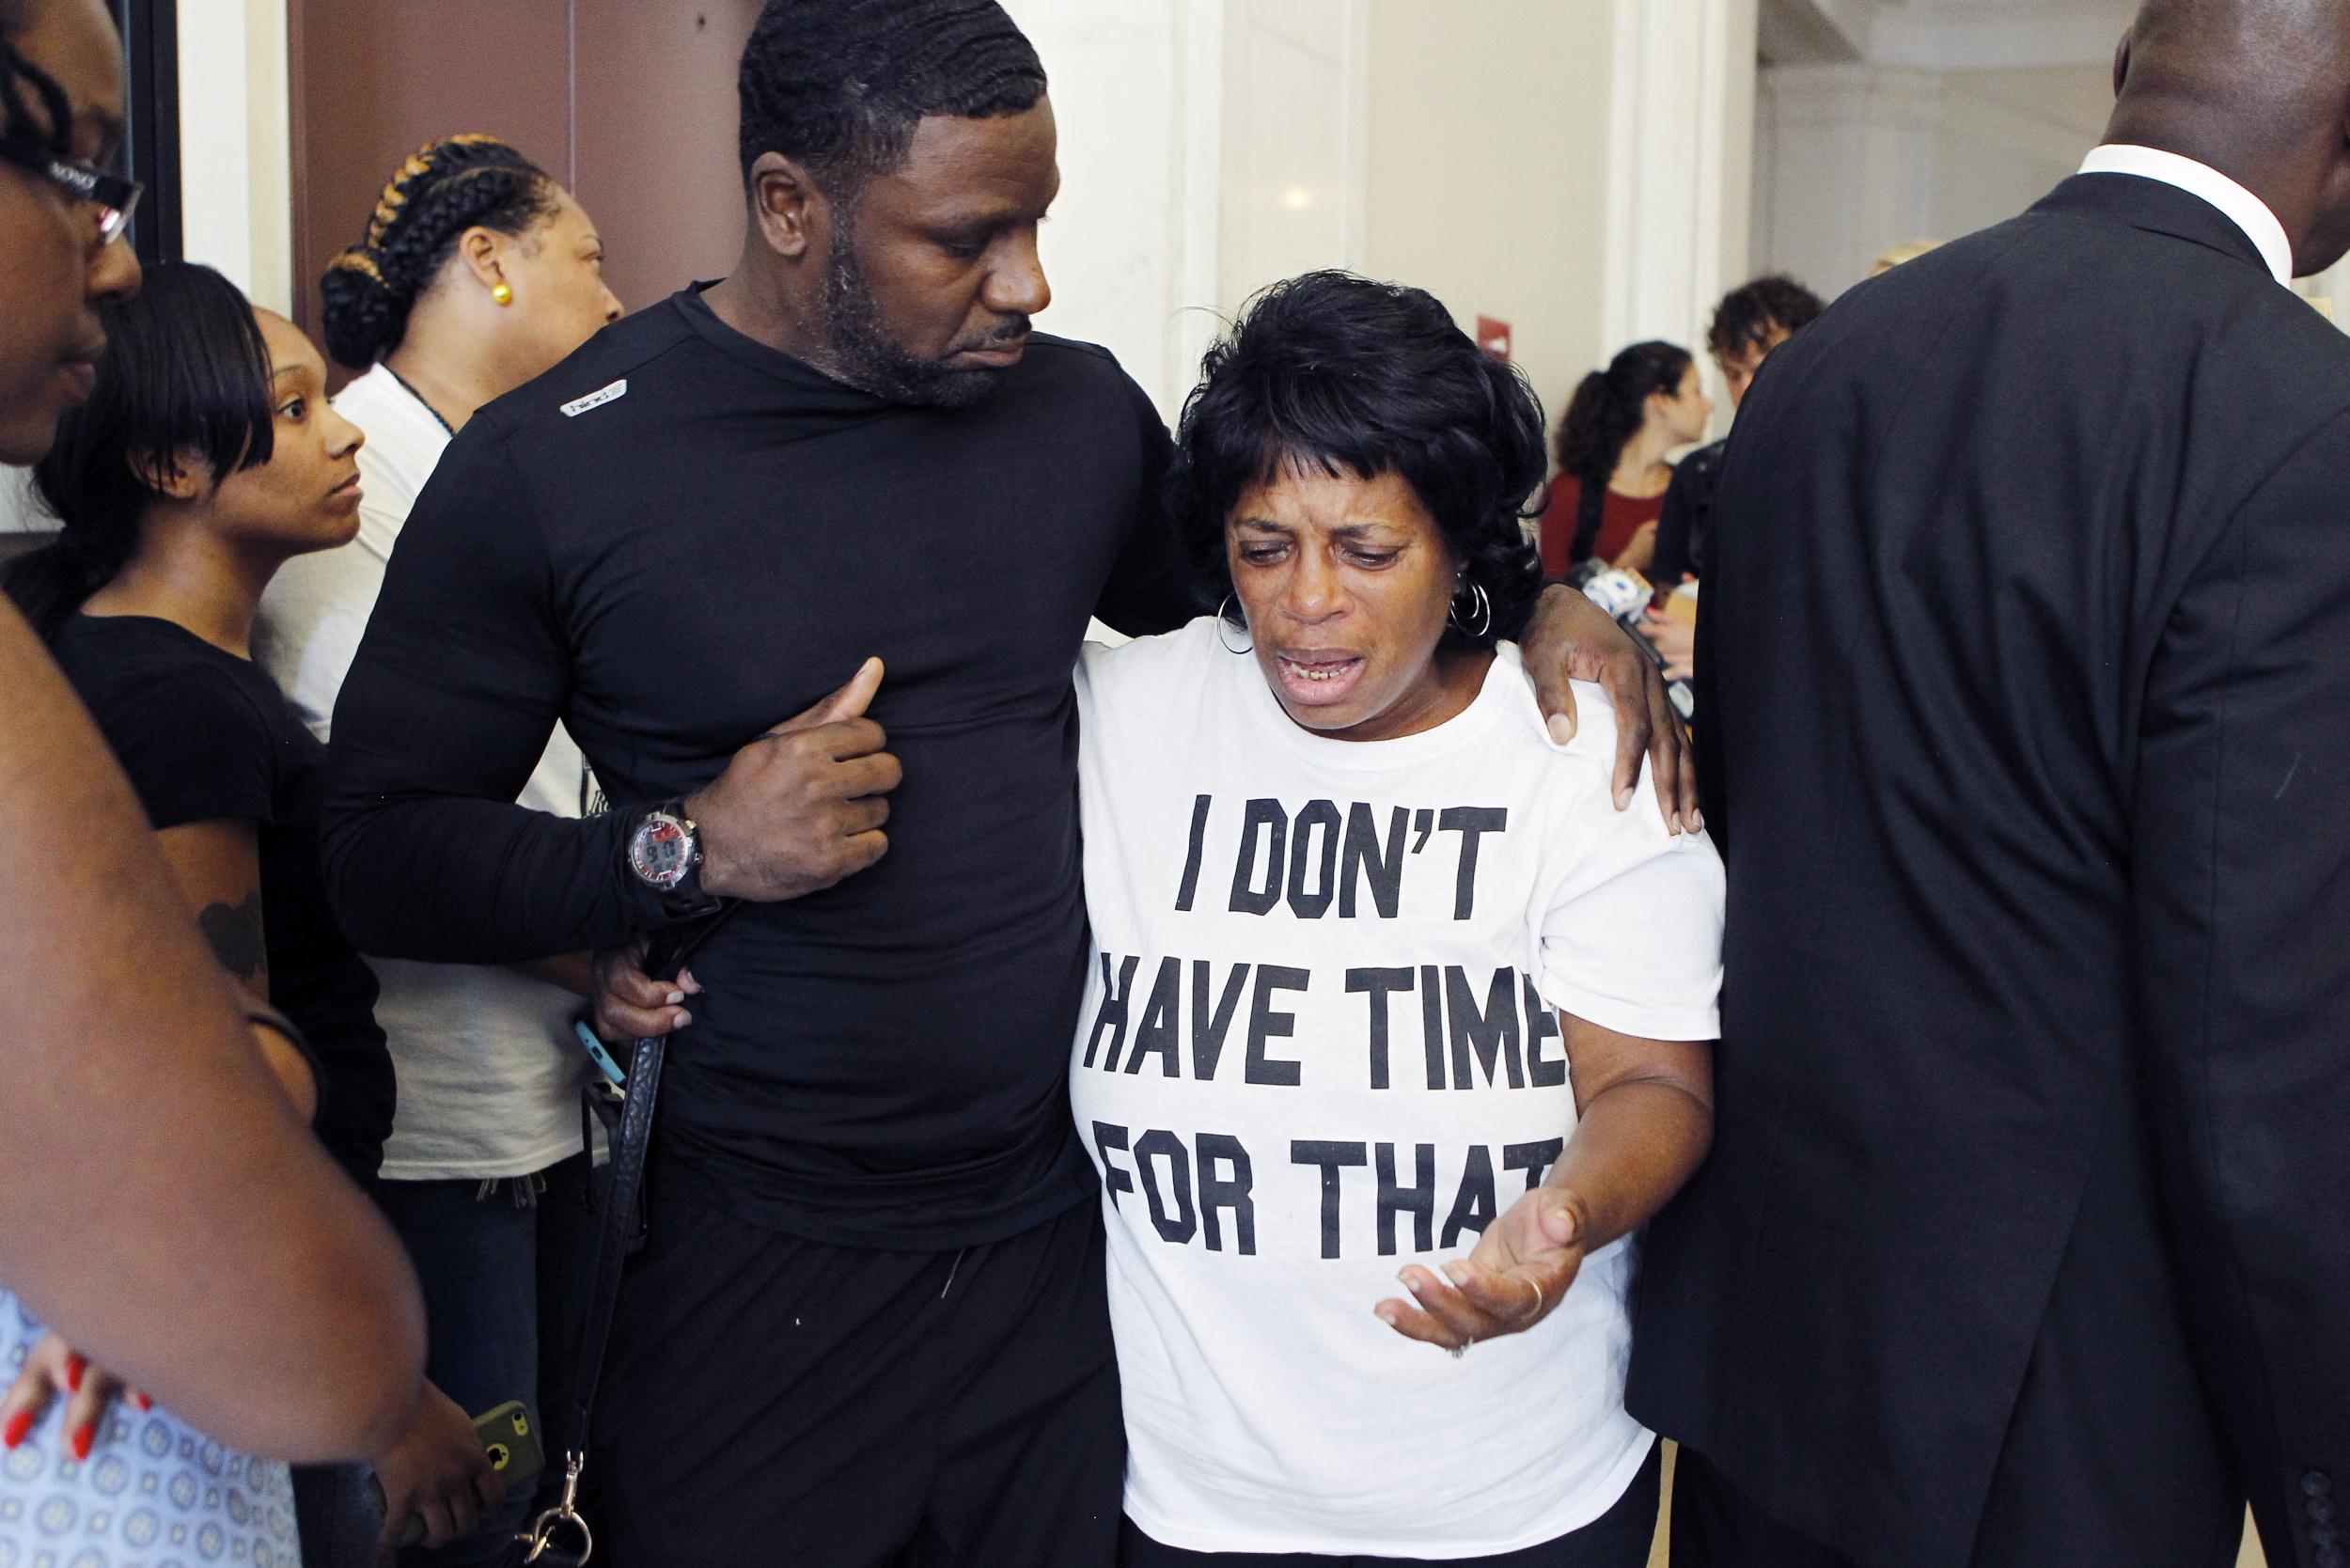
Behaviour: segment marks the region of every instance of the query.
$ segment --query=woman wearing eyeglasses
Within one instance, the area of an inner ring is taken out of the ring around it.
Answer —
[[[136,290],[141,274],[129,246],[115,244],[137,199],[137,185],[98,171],[120,137],[119,53],[103,12],[96,4],[0,0],[0,37],[24,41],[0,57],[0,463],[28,463],[47,449],[59,416],[87,395],[105,337],[98,307]],[[86,85],[80,114],[68,84],[103,84],[98,103]]]
[[[390,1233],[306,1132],[249,1038],[124,778],[59,672],[11,607],[0,606],[0,901],[17,932],[38,935],[0,949],[0,985],[12,998],[0,1041],[0,1077],[9,1087],[0,1129],[0,1378],[15,1378],[27,1356],[27,1312],[43,1314],[201,1427],[255,1450],[317,1460],[376,1451],[415,1403],[423,1328],[412,1280]],[[100,306],[136,290],[140,270],[119,237],[134,193],[90,177],[120,138],[123,65],[112,23],[98,0],[0,0],[0,463],[31,463],[50,447],[60,417],[90,391],[103,339]],[[153,1499],[91,1509],[71,1494],[79,1483],[114,1497],[120,1472],[62,1452],[63,1434],[87,1422],[106,1384],[84,1363],[55,1368],[58,1432],[0,1417],[0,1560],[36,1562],[70,1539],[70,1561],[110,1563],[163,1516],[182,1482],[159,1479]],[[201,1554],[207,1523],[238,1524],[226,1494],[200,1497],[189,1544]],[[193,1486],[227,1455],[209,1443],[169,1455]]]

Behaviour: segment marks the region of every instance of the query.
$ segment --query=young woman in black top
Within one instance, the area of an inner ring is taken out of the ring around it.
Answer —
[[[360,431],[327,404],[323,358],[293,323],[252,306],[212,269],[175,262],[149,270],[143,294],[114,310],[94,392],[35,471],[39,496],[63,525],[58,541],[10,566],[5,587],[49,645],[133,782],[187,902],[220,960],[255,999],[277,1006],[301,1028],[315,1055],[316,1131],[332,1154],[361,1185],[372,1184],[394,1108],[393,1067],[372,1013],[377,983],[326,904],[318,840],[325,753],[249,653],[258,598],[285,559],[347,543],[358,526]],[[412,1492],[437,1535],[463,1528],[498,1489],[463,1412],[432,1389],[403,1440],[378,1462],[389,1490],[421,1471],[436,1479]],[[278,1063],[297,1097],[310,1092],[311,1066],[295,1058]]]

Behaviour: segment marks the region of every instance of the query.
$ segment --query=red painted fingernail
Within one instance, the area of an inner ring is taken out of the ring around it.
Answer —
[[[95,1439],[95,1424],[86,1422],[72,1435],[71,1445],[72,1451],[76,1461],[86,1461]]]
[[[21,1409],[8,1419],[4,1430],[0,1430],[0,1445],[10,1450],[20,1447],[29,1433],[34,1420],[33,1411]]]
[[[79,1392],[88,1364],[86,1357],[76,1354],[69,1356],[66,1368],[66,1378],[70,1391]]]

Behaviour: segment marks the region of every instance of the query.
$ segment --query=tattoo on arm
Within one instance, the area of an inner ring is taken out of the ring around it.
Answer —
[[[263,930],[263,911],[258,890],[250,893],[241,905],[232,906],[224,902],[211,904],[198,915],[198,926],[219,962],[242,981],[249,981],[267,968]]]

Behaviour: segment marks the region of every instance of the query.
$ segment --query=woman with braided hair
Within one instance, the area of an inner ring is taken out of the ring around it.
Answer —
[[[488,135],[461,133],[427,144],[407,158],[384,187],[357,244],[335,257],[321,279],[322,337],[331,358],[361,374],[336,398],[336,406],[370,435],[363,463],[368,494],[356,548],[281,575],[262,609],[261,657],[321,738],[400,529],[446,445],[479,407],[553,367],[621,313],[620,304],[601,280],[602,243],[583,208],[517,149]]]
[[[453,436],[479,407],[550,368],[621,312],[600,274],[602,245],[585,212],[556,182],[513,147],[488,135],[460,134],[431,142],[406,158],[383,189],[356,245],[336,257],[321,278],[323,338],[333,358],[363,372],[335,399],[335,409],[368,433],[358,459],[366,488],[354,547],[290,561],[263,599],[255,652],[321,741],[408,512]],[[579,1223],[586,1184],[578,1093],[587,1060],[572,1038],[574,977],[559,964],[534,971],[378,961],[378,1011],[399,1078],[398,1106],[375,1194],[415,1262],[428,1308],[430,1408],[449,1419],[518,1400],[542,1415],[539,1372],[540,1258],[568,1255],[556,1228]],[[465,1492],[450,1449],[421,1430],[376,1465],[397,1531],[414,1511],[431,1523],[431,1544],[405,1552],[402,1560],[439,1566],[514,1562],[514,1538],[533,1501],[526,1486],[475,1521],[448,1513],[437,1499]],[[572,817],[584,807],[585,769],[575,744],[558,729],[521,798],[525,805]],[[310,1511],[310,1478],[301,1475],[306,1539],[326,1533]],[[564,1321],[565,1292],[549,1292],[543,1322]]]

